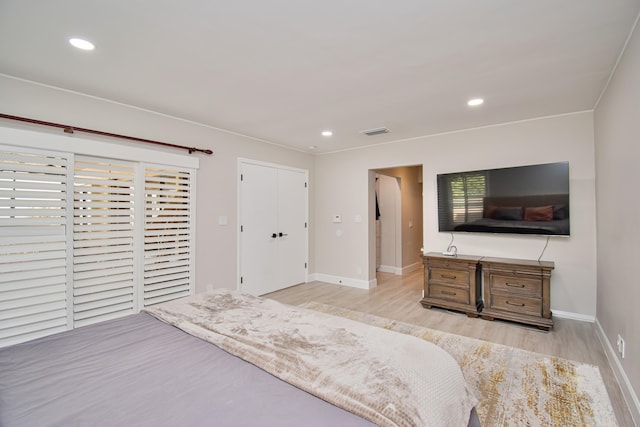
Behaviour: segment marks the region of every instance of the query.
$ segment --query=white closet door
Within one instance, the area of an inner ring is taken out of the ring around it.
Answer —
[[[299,171],[280,169],[278,173],[278,231],[279,267],[280,277],[279,288],[289,287],[306,281],[306,263],[307,257],[306,244],[307,240],[306,217],[306,174]]]
[[[241,162],[240,215],[241,232],[240,243],[240,261],[241,291],[256,295],[261,295],[306,281],[307,234],[306,227],[306,173],[299,171],[293,171],[272,166]]]
[[[278,241],[277,234],[278,230],[277,213],[277,170],[273,168],[243,163],[241,167],[241,210],[240,217],[241,231],[240,245],[241,291],[257,295],[261,295],[277,289],[277,277]]]

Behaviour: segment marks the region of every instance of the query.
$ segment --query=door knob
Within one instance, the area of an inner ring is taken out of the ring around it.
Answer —
[[[274,233],[270,236],[275,239],[277,237],[278,237],[276,233]]]
[[[279,237],[287,236],[289,235],[281,232],[279,233]]]

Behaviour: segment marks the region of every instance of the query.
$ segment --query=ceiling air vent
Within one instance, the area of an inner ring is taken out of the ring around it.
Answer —
[[[389,133],[390,131],[386,127],[383,127],[379,128],[361,131],[361,133],[366,135],[369,136],[373,136],[381,134]]]

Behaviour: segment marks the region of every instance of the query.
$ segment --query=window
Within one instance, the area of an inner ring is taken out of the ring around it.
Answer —
[[[188,295],[194,287],[195,170],[188,168],[18,148],[0,147],[0,347],[137,312],[145,306]]]
[[[154,167],[145,168],[144,237],[145,246],[144,255],[144,284],[143,307],[188,295],[193,281],[193,221],[192,215],[193,211],[192,191],[193,177],[189,171]]]
[[[134,282],[135,262],[134,244],[135,202],[135,163],[79,156],[75,159],[74,180],[73,253],[73,320],[76,327],[134,313],[136,309]]]
[[[9,345],[67,329],[67,311],[66,228],[68,211],[67,206],[67,186],[69,158],[65,155],[28,151],[18,152],[0,148],[0,346]]]

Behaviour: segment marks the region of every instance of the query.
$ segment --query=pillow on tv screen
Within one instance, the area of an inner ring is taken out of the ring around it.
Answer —
[[[486,208],[483,215],[484,218],[495,218],[495,212],[497,208],[498,207],[494,205],[490,205],[486,207]]]
[[[566,205],[564,204],[560,204],[558,205],[554,205],[553,208],[553,219],[556,220],[560,220],[568,218],[568,210]]]
[[[495,209],[494,218],[500,220],[523,220],[523,212],[521,207],[499,207]]]
[[[525,207],[524,218],[525,221],[553,221],[553,208],[552,204],[547,206],[531,207]]]

